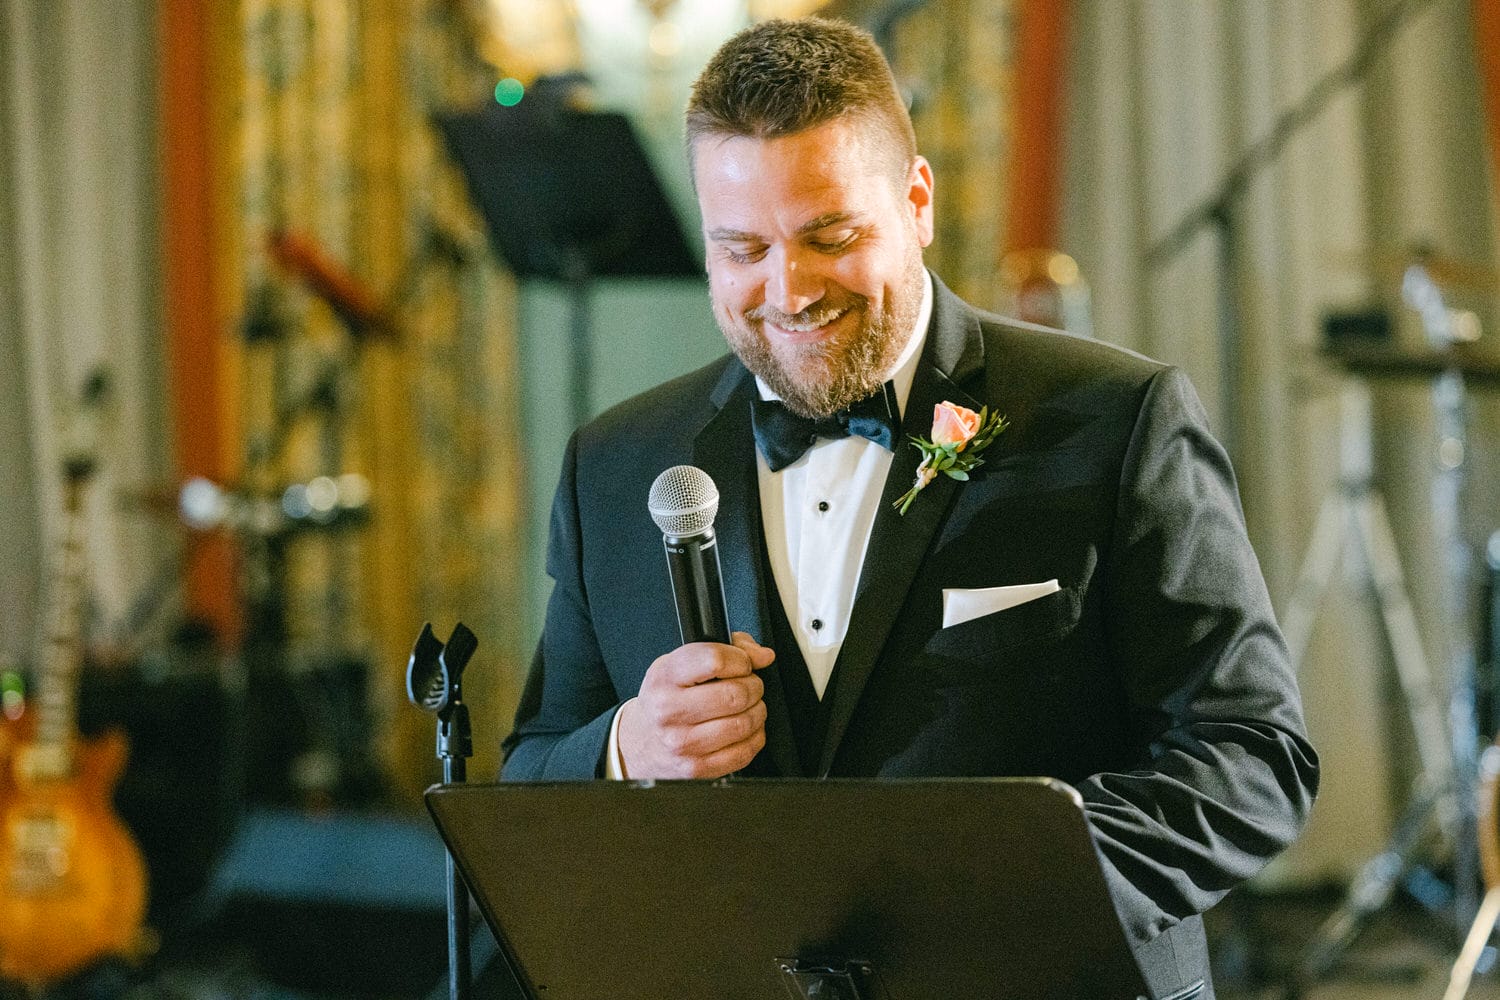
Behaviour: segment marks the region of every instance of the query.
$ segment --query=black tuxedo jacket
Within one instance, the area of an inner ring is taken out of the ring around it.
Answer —
[[[890,504],[911,485],[920,455],[904,442],[896,452],[861,572],[851,622],[834,671],[818,775],[890,777],[1048,775],[1079,789],[1126,929],[1159,996],[1209,974],[1199,914],[1291,841],[1303,822],[1317,786],[1317,762],[1304,731],[1297,687],[1244,526],[1232,472],[1183,373],[1105,344],[1001,320],[974,310],[936,281],[932,324],[904,416],[903,435],[930,435],[933,405],[943,400],[1000,411],[1010,422],[967,484],[939,476],[900,517]],[[555,580],[544,632],[505,752],[504,779],[597,778],[614,712],[635,693],[653,659],[678,645],[678,630],[659,532],[645,510],[655,475],[672,464],[694,464],[710,474],[722,494],[716,525],[731,626],[767,642],[775,582],[765,577],[750,411],[755,382],[735,358],[726,358],[619,405],[573,435],[552,512],[547,571]],[[948,628],[941,628],[942,591],[1053,580],[1063,588],[1053,595]],[[767,744],[756,763],[771,773],[803,773],[780,685],[766,677]]]

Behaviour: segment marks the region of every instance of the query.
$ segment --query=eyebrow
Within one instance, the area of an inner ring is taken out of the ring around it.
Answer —
[[[797,229],[795,235],[804,236],[835,225],[851,221],[855,218],[855,214],[847,211],[837,211],[824,214],[805,223]],[[716,228],[708,232],[709,239],[718,242],[754,242],[762,239],[758,234],[727,228]]]
[[[850,221],[854,218],[854,213],[846,211],[837,211],[826,214],[809,221],[798,228],[796,235],[802,236],[810,234],[832,226]]]

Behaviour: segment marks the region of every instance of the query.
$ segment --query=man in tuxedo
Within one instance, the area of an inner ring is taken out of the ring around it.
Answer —
[[[570,441],[552,515],[547,571],[555,578],[545,629],[506,749],[505,779],[791,776],[1056,776],[1080,791],[1122,919],[1156,995],[1212,996],[1200,913],[1292,840],[1306,816],[1318,781],[1293,675],[1244,526],[1232,471],[1182,373],[1115,347],[1001,319],[969,307],[922,267],[922,249],[933,241],[933,180],[886,62],[868,34],[834,21],[765,22],[727,41],[696,82],[687,112],[687,146],[702,215],[712,309],[734,354],[620,405],[578,431]],[[733,643],[681,645],[659,534],[644,506],[652,479],[676,463],[705,469],[722,494],[716,522]],[[932,476],[903,513],[894,503],[918,481],[920,455],[909,439],[933,437],[937,404],[951,404],[943,421],[986,407],[1009,420],[966,480]]]

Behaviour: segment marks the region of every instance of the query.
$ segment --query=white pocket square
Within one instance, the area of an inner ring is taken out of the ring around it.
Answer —
[[[1057,578],[1041,583],[974,589],[944,588],[943,593],[943,627],[948,628],[987,615],[996,613],[1054,593],[1061,589]]]

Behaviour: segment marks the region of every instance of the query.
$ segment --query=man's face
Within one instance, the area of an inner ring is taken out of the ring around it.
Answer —
[[[889,157],[869,148],[856,122],[836,120],[793,135],[771,139],[707,136],[695,140],[695,182],[704,225],[707,270],[715,318],[734,352],[796,412],[815,417],[828,415],[877,390],[904,347],[920,307],[923,280],[921,250],[932,241],[932,176],[927,162],[918,156],[904,177],[893,178]]]

